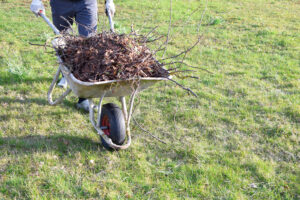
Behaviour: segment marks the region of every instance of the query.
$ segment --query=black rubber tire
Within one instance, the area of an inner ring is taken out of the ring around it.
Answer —
[[[114,143],[118,145],[122,145],[124,143],[126,134],[125,121],[122,110],[115,104],[111,103],[110,103],[102,105],[102,109],[100,122],[100,126],[101,128],[104,118],[108,118],[109,124],[109,133],[108,137],[111,138]],[[109,150],[113,150],[105,141],[101,136],[101,141],[103,146],[107,149]]]

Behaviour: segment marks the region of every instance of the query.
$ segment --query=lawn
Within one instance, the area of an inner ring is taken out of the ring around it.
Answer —
[[[212,74],[200,69],[192,73],[200,79],[183,79],[175,78],[178,82],[192,89],[199,97],[195,97],[170,82],[160,83],[140,93],[136,101],[137,106],[133,115],[134,119],[144,128],[168,144],[163,144],[140,129],[135,123],[131,124],[133,139],[131,147],[127,150],[111,152],[104,149],[90,122],[86,113],[79,111],[75,108],[77,97],[73,94],[69,95],[62,104],[54,107],[47,103],[47,91],[57,68],[57,61],[52,49],[29,44],[46,44],[55,36],[42,19],[34,16],[29,9],[30,0],[0,0],[0,199],[300,199],[300,23],[300,2],[296,0],[218,0],[212,1],[172,0],[172,27],[165,57],[175,55],[191,46],[200,35],[201,41],[185,58],[185,63],[209,70]],[[115,19],[117,32],[129,33],[132,27],[141,33],[146,33],[158,25],[158,33],[167,36],[170,12],[170,0],[115,0],[117,12]],[[99,1],[99,30],[108,29],[108,21],[103,11],[103,1]],[[45,1],[47,16],[51,16],[49,3]],[[165,40],[161,40],[151,46],[154,50]],[[116,101],[107,97],[105,103]],[[61,93],[62,89],[57,89],[56,94]],[[159,52],[158,58],[162,57],[163,52]],[[185,69],[191,69],[186,66],[181,66]]]

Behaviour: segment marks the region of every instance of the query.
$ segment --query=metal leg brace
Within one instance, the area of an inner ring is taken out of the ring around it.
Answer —
[[[55,75],[54,76],[53,80],[49,88],[47,96],[48,97],[48,101],[50,105],[56,105],[62,102],[63,100],[72,90],[69,87],[57,100],[53,101],[52,98],[52,94],[54,89],[56,85],[57,80],[58,81],[60,73],[61,73],[61,71],[60,67],[59,67]]]

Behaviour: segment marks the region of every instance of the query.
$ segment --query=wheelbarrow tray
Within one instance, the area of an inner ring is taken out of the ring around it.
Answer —
[[[140,91],[147,88],[156,83],[163,80],[168,80],[167,78],[159,77],[151,77],[134,79],[120,80],[114,80],[94,82],[84,82],[76,78],[69,70],[66,66],[61,64],[60,68],[69,85],[72,90],[78,97],[85,98],[96,98],[100,97],[105,93],[105,97],[114,97],[127,96],[133,93],[134,90]]]

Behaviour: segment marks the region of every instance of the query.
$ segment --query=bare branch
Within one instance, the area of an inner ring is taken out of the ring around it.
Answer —
[[[154,32],[159,26],[155,26],[154,28],[149,31],[147,35],[143,36],[145,37],[144,43],[145,42],[147,41],[149,36],[150,36],[150,34]]]
[[[158,49],[154,51],[153,55],[156,55],[156,53],[165,49],[166,49],[166,47],[162,48],[162,46],[165,44],[163,43],[157,48]]]
[[[183,63],[184,59],[185,59],[188,52],[185,52],[184,56],[182,57],[181,62],[179,66],[179,69]]]
[[[176,107],[173,118],[175,131],[177,131],[177,124],[176,119],[176,115],[178,111],[178,97],[176,94]]]
[[[201,37],[198,37],[198,40],[194,43],[195,44],[191,46],[191,47],[184,51],[178,54],[177,55],[162,59],[163,60],[171,59],[179,57],[181,55],[185,54],[187,52],[191,51],[200,41]]]
[[[211,74],[213,74],[213,73],[206,69],[199,67],[197,67],[193,66],[181,61],[174,61],[176,62],[164,63],[160,64],[163,66],[167,65],[178,64],[176,63],[181,64],[183,64],[189,67],[202,70],[207,72]],[[177,68],[169,69],[168,68],[168,72],[170,70],[178,69],[181,67],[175,67]]]
[[[176,77],[177,77],[181,79],[189,78],[198,79],[199,81],[199,77],[194,76],[190,76],[186,75],[187,76],[181,76],[177,75]]]
[[[161,142],[164,144],[168,144],[166,142],[153,135],[153,134],[146,130],[136,121],[134,117],[132,117],[133,120],[136,125],[143,131],[147,133],[152,137]]]
[[[189,15],[184,18],[187,18],[183,20],[183,19],[176,20],[176,21],[172,23],[174,24],[179,24],[177,23],[185,24],[189,21],[192,16],[201,8],[201,5],[199,6],[190,13],[189,14]]]
[[[47,43],[43,44],[36,44],[29,42],[30,45],[37,46],[45,47],[46,49],[46,47],[53,48],[52,46],[45,44]]]
[[[182,85],[176,81],[172,79],[168,78],[167,79],[173,82],[177,85],[181,87],[182,89],[186,90],[190,93],[194,95],[195,97],[199,97],[189,88],[187,88]]]
[[[197,28],[197,32],[199,35],[200,27],[202,24],[202,20],[203,22],[204,15],[207,9],[207,2],[206,0],[205,8],[203,12],[202,13],[200,21]]]
[[[71,30],[73,35],[74,35],[74,31],[70,22],[68,22],[70,21],[65,18],[66,17],[60,16],[69,26],[68,27],[64,26],[66,29],[67,30]],[[72,20],[74,19],[69,18]]]
[[[189,15],[187,20],[185,21],[189,21],[192,15],[194,15],[201,7],[202,6],[198,6],[197,8],[192,11]]]
[[[165,36],[160,36],[160,37],[150,40],[149,39],[146,41],[144,42],[149,43],[150,43],[158,40],[164,37]]]
[[[179,71],[169,72],[170,75],[178,73],[187,72],[196,72],[193,70],[181,70]],[[170,71],[172,70],[168,70],[166,71]]]
[[[166,47],[163,54],[162,59],[164,58],[167,48],[169,40],[169,36],[171,28],[172,18],[172,0],[170,0],[170,15],[169,24],[167,36],[165,43]]]

